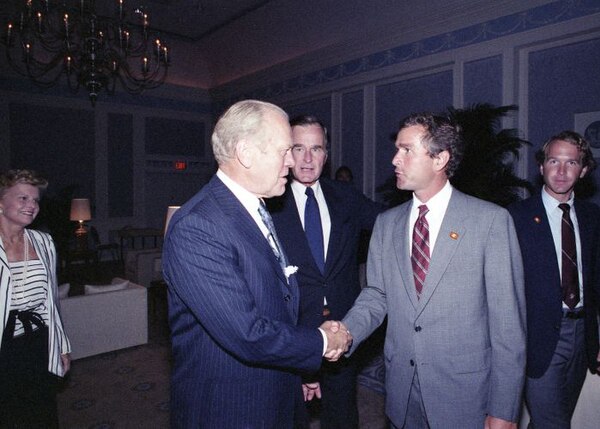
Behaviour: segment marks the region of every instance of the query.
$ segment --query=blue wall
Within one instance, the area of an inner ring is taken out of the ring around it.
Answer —
[[[394,144],[400,120],[412,113],[425,111],[436,112],[442,112],[452,105],[453,85],[452,72],[448,71],[413,79],[406,80],[389,84],[378,86],[376,90],[376,157],[375,185],[380,186],[395,173],[391,162],[395,152]]]

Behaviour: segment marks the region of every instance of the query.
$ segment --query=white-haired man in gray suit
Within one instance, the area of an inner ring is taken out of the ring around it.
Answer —
[[[459,128],[446,119],[426,113],[409,116],[401,123],[396,142],[397,152],[393,160],[399,189],[414,191],[412,200],[379,216],[371,239],[367,268],[368,284],[343,321],[354,338],[353,350],[388,316],[387,334],[384,347],[386,371],[386,412],[395,428],[515,428],[520,409],[525,367],[525,310],[522,260],[512,219],[504,208],[466,195],[453,188],[448,182],[461,160],[462,144]]]

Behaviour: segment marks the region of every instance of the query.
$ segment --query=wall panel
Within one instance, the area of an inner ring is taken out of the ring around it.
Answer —
[[[386,180],[393,176],[394,172],[391,162],[395,152],[394,142],[398,129],[399,121],[412,113],[425,111],[438,112],[444,112],[448,106],[452,106],[453,88],[453,78],[451,70],[425,76],[378,86],[376,90],[376,149],[375,160],[376,164],[375,179],[376,186],[383,185]]]
[[[95,132],[93,111],[63,107],[59,108],[23,103],[10,103],[9,107],[11,168],[25,168],[34,169],[45,175],[50,182],[48,193],[53,194],[66,187],[74,187],[75,197],[89,198],[94,199],[95,191]]]

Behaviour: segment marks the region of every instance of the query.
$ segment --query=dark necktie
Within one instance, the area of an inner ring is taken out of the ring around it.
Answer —
[[[427,220],[425,216],[429,211],[426,205],[421,205],[419,208],[419,214],[414,226],[413,232],[412,251],[411,259],[416,290],[418,299],[420,299],[425,280],[428,270],[430,260],[429,237],[429,228]]]
[[[574,309],[579,300],[579,285],[576,246],[574,228],[570,216],[570,208],[569,204],[563,203],[558,206],[563,212],[561,226],[562,270],[562,276],[561,281],[563,296],[563,301],[570,309]]]
[[[324,253],[323,232],[319,208],[312,188],[307,186],[305,192],[307,199],[305,207],[304,220],[305,231],[310,249],[314,259],[321,273],[324,273],[324,264],[325,260]]]
[[[280,265],[285,273],[285,269],[288,265],[287,259],[282,247],[278,239],[272,219],[261,199],[258,210],[260,216],[263,222],[267,228],[269,232],[268,240],[273,252],[277,258]]]

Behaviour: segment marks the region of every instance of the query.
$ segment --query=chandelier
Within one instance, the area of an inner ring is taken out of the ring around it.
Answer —
[[[13,3],[13,17],[6,25],[2,41],[4,45],[8,62],[17,73],[28,78],[41,88],[48,88],[57,84],[61,77],[65,76],[70,89],[74,94],[82,87],[88,91],[92,106],[103,89],[109,94],[114,94],[117,80],[128,93],[135,94],[160,86],[165,80],[170,61],[170,52],[162,39],[149,31],[149,17],[142,6],[133,11],[132,19],[128,19],[124,11],[123,0],[114,0],[113,17],[96,15],[95,0],[1,0]]]

